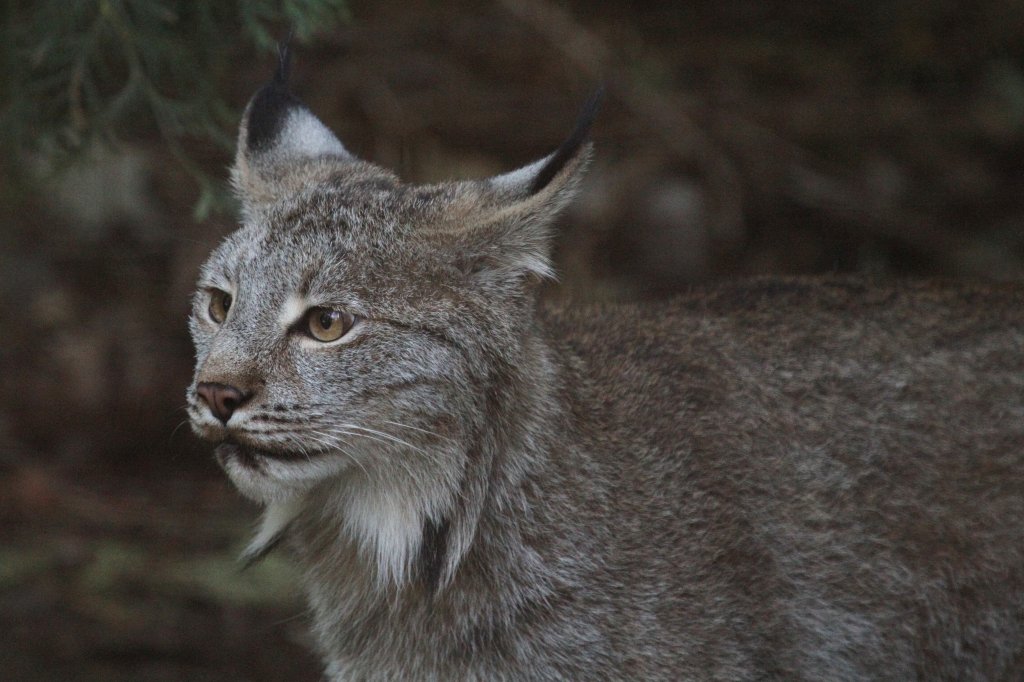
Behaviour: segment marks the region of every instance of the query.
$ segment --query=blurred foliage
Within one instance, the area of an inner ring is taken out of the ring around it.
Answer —
[[[305,42],[317,32],[329,31],[348,19],[347,0],[238,0],[230,2],[193,2],[186,0],[7,0],[0,33],[0,152],[9,159],[23,158],[25,152],[43,153],[58,169],[97,142],[109,144],[156,129],[177,158],[199,182],[202,192],[197,212],[205,213],[217,196],[217,184],[183,150],[182,141],[193,137],[230,149],[238,113],[223,99],[223,82],[245,49],[272,50],[277,39],[290,29],[298,42]]]

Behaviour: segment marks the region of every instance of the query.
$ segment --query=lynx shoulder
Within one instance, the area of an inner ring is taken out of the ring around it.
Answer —
[[[190,321],[198,360],[187,398],[193,431],[216,444],[216,457],[240,492],[266,506],[263,523],[247,554],[252,561],[282,542],[301,569],[321,653],[331,679],[719,679],[1018,679],[1024,675],[1024,287],[924,283],[877,288],[844,279],[766,279],[699,289],[669,302],[644,306],[543,307],[536,302],[537,281],[550,274],[550,224],[575,193],[591,150],[585,138],[595,106],[587,107],[575,132],[553,154],[514,172],[485,180],[414,186],[355,156],[286,88],[286,56],[277,74],[248,104],[241,127],[233,180],[243,206],[242,227],[219,246],[202,269]]]

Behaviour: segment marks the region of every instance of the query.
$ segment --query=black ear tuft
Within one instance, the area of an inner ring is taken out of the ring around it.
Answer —
[[[283,41],[278,44],[278,64],[273,81],[283,87],[287,87],[287,82],[289,77],[291,57],[290,44],[295,30],[290,30],[288,34]]]
[[[258,151],[270,146],[280,131],[288,111],[293,108],[301,106],[301,102],[288,90],[287,83],[290,67],[289,33],[288,38],[279,45],[279,56],[278,63],[273,79],[257,92],[253,99],[248,115],[246,145],[249,151]]]
[[[587,101],[582,109],[572,133],[559,147],[543,167],[538,171],[529,187],[529,194],[534,194],[545,188],[558,173],[577,153],[586,140],[601,104],[604,93],[604,86],[600,85]]]

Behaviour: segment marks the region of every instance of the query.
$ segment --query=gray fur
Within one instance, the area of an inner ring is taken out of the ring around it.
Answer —
[[[335,680],[707,679],[712,680],[1020,679],[1024,674],[1024,294],[1019,286],[906,285],[882,289],[843,280],[761,280],[698,290],[668,303],[646,306],[538,307],[535,278],[549,274],[549,225],[574,192],[590,150],[585,145],[535,194],[530,183],[543,162],[495,180],[417,187],[352,157],[300,106],[287,112],[286,139],[251,150],[241,143],[233,177],[244,205],[244,225],[215,251],[202,271],[191,323],[198,363],[188,398],[194,431],[220,444],[217,457],[243,493],[268,506],[264,525],[249,552],[254,557],[283,536],[301,569],[328,675]],[[362,318],[341,341],[323,345],[295,331],[306,307],[345,309]],[[224,426],[195,393],[199,381],[226,383],[253,395]],[[235,297],[223,325],[207,315],[211,288]]]

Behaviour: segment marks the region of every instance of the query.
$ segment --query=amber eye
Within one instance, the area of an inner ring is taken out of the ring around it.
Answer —
[[[308,333],[315,339],[322,342],[329,342],[337,340],[346,334],[352,327],[355,321],[355,317],[347,312],[318,307],[310,310],[306,315]]]
[[[210,318],[218,324],[223,323],[232,304],[233,300],[231,294],[220,290],[215,289],[210,292],[211,296],[208,311]]]

